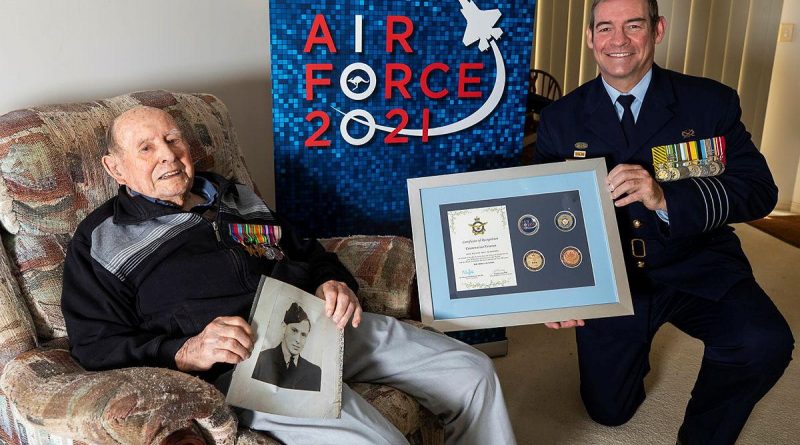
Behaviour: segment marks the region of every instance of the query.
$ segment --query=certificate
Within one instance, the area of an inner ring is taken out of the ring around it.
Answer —
[[[498,206],[447,211],[447,215],[455,285],[457,291],[499,288],[517,285],[506,206]]]

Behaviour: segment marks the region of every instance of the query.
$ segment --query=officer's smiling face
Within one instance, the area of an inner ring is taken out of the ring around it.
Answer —
[[[592,50],[602,76],[611,86],[622,92],[628,92],[641,80],[653,64],[655,45],[663,39],[666,26],[664,18],[660,17],[655,27],[650,23],[647,0],[605,0],[597,5],[594,12],[594,27],[586,30],[587,45]]]

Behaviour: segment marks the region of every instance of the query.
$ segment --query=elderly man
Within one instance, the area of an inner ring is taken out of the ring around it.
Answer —
[[[285,313],[282,325],[284,330],[282,341],[273,348],[263,350],[258,356],[256,365],[252,374],[252,378],[284,388],[311,391],[319,391],[321,383],[321,371],[320,367],[303,358],[301,354],[311,329],[311,324],[307,314],[298,303],[292,303]]]
[[[605,157],[610,170],[605,182],[615,202],[635,311],[634,316],[592,320],[572,320],[548,324],[550,328],[577,327],[577,339],[583,401],[591,417],[604,425],[620,425],[630,419],[645,398],[644,377],[648,373],[650,344],[658,329],[667,322],[705,343],[702,365],[678,435],[679,444],[733,444],[755,405],[777,381],[792,358],[793,338],[787,323],[757,283],[736,236],[727,224],[760,218],[769,213],[776,203],[777,190],[763,156],[758,152],[740,119],[741,112],[737,92],[717,82],[665,70],[654,64],[654,48],[664,37],[667,21],[659,16],[657,0],[594,0],[586,37],[601,74],[544,110],[537,140],[537,162],[548,162],[581,157]]]
[[[442,419],[448,444],[515,443],[501,390],[490,359],[456,341],[376,314],[363,313],[353,292],[357,284],[333,253],[327,253],[316,240],[303,240],[250,189],[210,173],[195,174],[187,144],[170,115],[156,108],[137,107],[118,115],[108,130],[108,154],[102,158],[105,169],[120,185],[118,195],[91,213],[79,226],[70,245],[65,264],[62,306],[74,356],[87,370],[139,366],[160,366],[194,373],[224,388],[232,366],[251,356],[253,331],[246,321],[261,275],[270,275],[313,293],[325,301],[326,314],[345,331],[344,381],[385,383],[407,392]],[[344,384],[341,419],[300,419],[249,411],[240,414],[243,425],[267,431],[287,444],[333,443],[394,444],[407,443],[402,434],[365,401]]]

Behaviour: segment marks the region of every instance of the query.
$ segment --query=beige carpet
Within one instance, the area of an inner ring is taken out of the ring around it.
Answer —
[[[651,355],[652,369],[646,381],[648,397],[632,420],[625,425],[615,428],[604,427],[591,421],[583,410],[578,391],[578,377],[574,333],[570,331],[551,331],[540,325],[508,328],[509,356],[494,359],[503,387],[517,439],[520,444],[638,444],[675,444],[675,437],[698,370],[702,352],[702,344],[669,325],[661,329],[655,339]],[[790,324],[797,339],[800,332],[800,250],[749,226],[742,224],[735,226],[753,266],[757,280],[773,299]],[[796,350],[794,360],[773,390],[757,405],[737,443],[741,445],[800,444],[800,359]]]

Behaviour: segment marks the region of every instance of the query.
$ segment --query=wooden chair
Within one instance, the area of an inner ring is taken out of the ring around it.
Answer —
[[[531,163],[534,156],[536,135],[541,111],[548,105],[558,99],[562,96],[562,90],[557,80],[550,74],[544,71],[537,69],[531,69],[529,73],[529,85],[526,112],[525,127],[525,134],[523,146],[522,165],[527,165]]]

